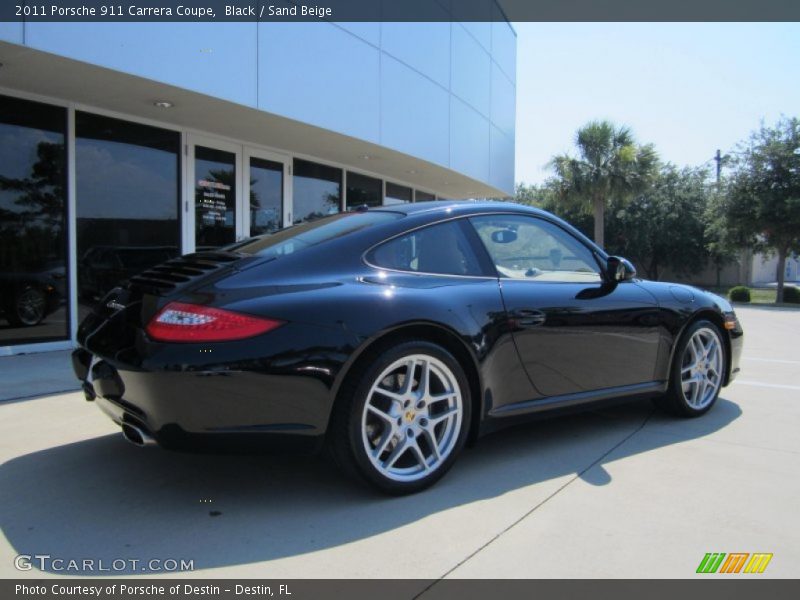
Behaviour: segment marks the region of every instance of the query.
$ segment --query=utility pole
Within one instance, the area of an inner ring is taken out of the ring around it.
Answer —
[[[716,163],[716,190],[718,194],[720,189],[721,171],[722,157],[720,149],[717,149],[713,159]],[[722,265],[718,255],[715,260],[716,274],[716,284],[719,289],[721,283],[721,275]]]

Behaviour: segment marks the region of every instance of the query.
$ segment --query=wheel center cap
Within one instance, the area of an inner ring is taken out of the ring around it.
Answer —
[[[404,419],[409,423],[413,422],[415,418],[416,414],[416,412],[412,409],[410,409],[406,411],[404,415]]]

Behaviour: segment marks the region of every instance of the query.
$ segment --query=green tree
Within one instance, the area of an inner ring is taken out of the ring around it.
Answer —
[[[707,261],[708,255],[704,241],[705,213],[710,191],[705,170],[688,168],[679,169],[670,164],[662,166],[649,188],[627,203],[614,202],[611,207],[614,218],[610,220],[608,230],[608,247],[613,253],[625,256],[633,261],[649,279],[658,280],[664,269],[669,268],[676,274],[686,276],[701,270]]]
[[[707,203],[704,217],[705,227],[705,243],[709,261],[714,265],[716,274],[716,287],[721,287],[721,271],[725,265],[736,260],[740,249],[728,229],[724,213],[726,198],[719,184],[710,195]]]
[[[793,251],[800,251],[800,121],[796,118],[783,118],[773,127],[762,124],[759,130],[753,133],[747,143],[740,145],[734,160],[734,172],[727,185],[727,192],[720,200],[720,218],[730,240],[739,245],[747,245],[758,251],[777,254],[778,260],[776,275],[778,285],[776,301],[783,302],[786,257]]]
[[[553,186],[546,182],[543,184],[533,184],[517,183],[515,190],[515,195],[511,200],[520,204],[542,208],[551,200],[554,194]]]
[[[563,201],[560,193],[561,183],[554,178],[548,178],[543,184],[529,184],[519,183],[516,187],[516,191],[513,201],[522,204],[540,208],[552,213],[568,222],[586,235],[591,235],[592,225],[592,216],[580,205]]]
[[[560,197],[566,203],[579,204],[594,213],[594,241],[604,247],[604,225],[606,208],[611,201],[624,202],[648,187],[657,169],[658,157],[652,145],[637,145],[630,129],[624,126],[618,127],[607,121],[592,121],[578,130],[575,141],[578,157],[566,154],[555,156],[550,163],[550,168],[554,171]]]

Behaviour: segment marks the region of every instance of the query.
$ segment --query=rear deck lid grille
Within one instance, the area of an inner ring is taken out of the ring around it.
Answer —
[[[130,278],[129,282],[132,289],[157,295],[163,295],[172,293],[230,264],[242,259],[242,255],[224,252],[213,252],[205,251],[179,257],[160,264]]]

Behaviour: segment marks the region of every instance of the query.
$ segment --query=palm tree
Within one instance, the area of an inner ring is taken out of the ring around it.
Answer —
[[[605,208],[611,199],[626,200],[647,186],[657,171],[658,157],[652,145],[637,145],[629,127],[617,127],[609,121],[592,121],[578,130],[575,143],[579,154],[577,158],[566,154],[555,156],[549,164],[556,176],[560,196],[563,201],[582,203],[594,212],[594,240],[600,246],[604,246],[604,224]]]

